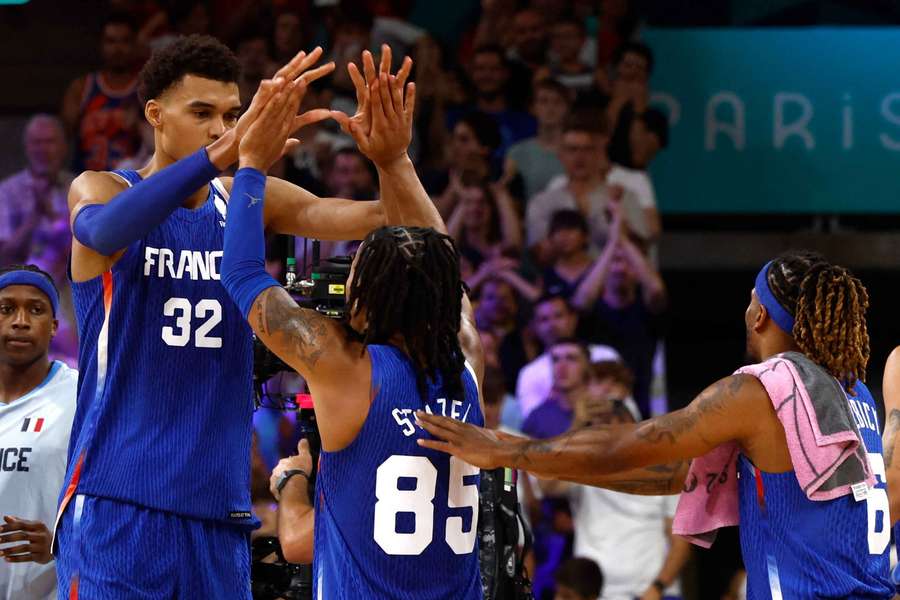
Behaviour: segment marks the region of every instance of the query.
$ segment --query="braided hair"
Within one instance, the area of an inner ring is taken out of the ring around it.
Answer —
[[[458,252],[453,239],[430,228],[389,226],[373,230],[361,244],[347,303],[353,313],[362,311],[366,318],[366,327],[361,336],[363,344],[387,344],[397,335],[401,335],[416,373],[418,390],[424,398],[427,392],[427,380],[435,381],[439,375],[445,392],[451,397],[463,397],[462,376],[465,360],[458,338],[461,322],[461,310],[464,285],[460,273]]]
[[[852,390],[857,380],[865,381],[865,373],[870,354],[869,342],[865,314],[869,303],[866,288],[848,269],[828,263],[820,254],[807,251],[785,253],[773,261],[767,274],[767,281],[775,297],[794,317],[793,338],[801,351]]]

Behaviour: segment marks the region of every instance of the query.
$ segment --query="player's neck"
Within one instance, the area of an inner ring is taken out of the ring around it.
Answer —
[[[0,403],[8,404],[26,395],[43,382],[50,369],[50,361],[48,356],[44,354],[32,363],[24,366],[0,363]]]
[[[156,151],[151,158],[147,165],[138,171],[142,178],[146,178],[175,163],[176,160],[161,152]],[[200,207],[207,201],[209,194],[208,186],[204,185],[185,200],[182,207],[193,210]]]

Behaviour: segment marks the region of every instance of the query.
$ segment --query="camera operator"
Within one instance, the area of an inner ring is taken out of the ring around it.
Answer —
[[[313,543],[315,512],[310,497],[310,479],[313,463],[308,441],[304,438],[299,441],[297,448],[299,454],[281,459],[273,471],[270,480],[270,491],[279,503],[277,514],[277,533],[284,558],[290,563],[309,564],[313,559]]]

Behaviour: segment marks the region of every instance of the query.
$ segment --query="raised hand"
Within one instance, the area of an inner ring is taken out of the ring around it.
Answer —
[[[357,112],[352,118],[339,111],[332,111],[331,116],[341,125],[342,129],[353,137],[362,153],[377,165],[386,165],[405,155],[412,136],[412,125],[415,102],[415,84],[406,82],[412,67],[412,60],[407,56],[396,75],[390,75],[391,53],[390,47],[384,44],[378,73],[376,74],[374,60],[370,52],[366,51],[362,55],[365,78],[354,64],[348,64],[348,70],[356,88],[358,107]]]
[[[419,446],[441,451],[458,457],[470,464],[485,469],[492,469],[504,465],[502,449],[512,442],[526,439],[506,434],[498,434],[498,432],[438,415],[431,415],[421,411],[416,412],[416,422],[437,439],[418,438],[417,442]]]
[[[309,70],[322,56],[321,46],[308,53],[302,51],[277,71],[271,80],[264,80],[255,93],[248,108],[239,119],[235,127],[225,133],[215,146],[224,150],[210,153],[210,160],[223,170],[239,159],[239,147],[241,140],[261,114],[263,109],[278,91],[285,90],[290,84],[303,83],[300,99],[306,90],[306,85],[334,71],[334,62]],[[315,110],[299,117],[293,131],[305,125],[328,118]],[[292,142],[291,147],[297,145]],[[300,118],[306,116],[305,120]]]

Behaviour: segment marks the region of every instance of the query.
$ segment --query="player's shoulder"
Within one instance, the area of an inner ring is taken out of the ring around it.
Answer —
[[[84,202],[95,203],[105,203],[128,186],[127,182],[121,177],[110,171],[92,171],[88,170],[81,173],[73,180],[69,190],[68,199],[70,209]]]

